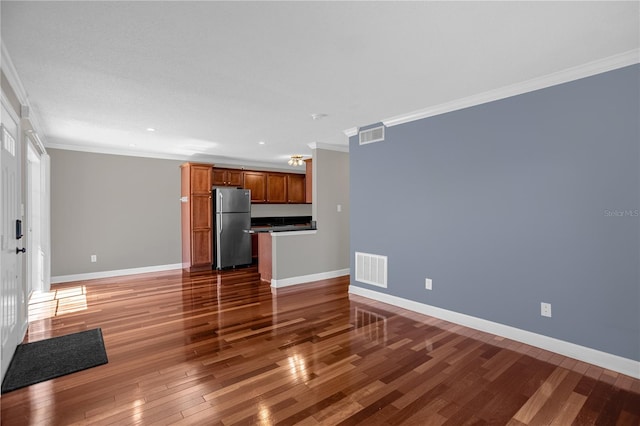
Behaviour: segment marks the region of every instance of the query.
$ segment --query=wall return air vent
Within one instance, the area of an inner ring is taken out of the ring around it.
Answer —
[[[387,257],[383,256],[358,252],[355,252],[355,281],[387,288]]]
[[[384,141],[385,126],[380,126],[378,127],[372,128],[365,130],[359,131],[359,143],[360,145],[372,143],[377,142]]]

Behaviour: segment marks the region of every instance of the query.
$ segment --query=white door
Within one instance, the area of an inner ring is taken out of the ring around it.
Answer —
[[[19,204],[19,196],[20,182],[18,162],[20,154],[18,136],[18,126],[17,121],[5,106],[3,101],[1,118],[0,167],[0,199],[1,203],[0,226],[0,266],[1,294],[0,309],[1,331],[0,335],[1,347],[1,376],[4,377],[5,373],[21,337],[21,328],[19,321],[21,309],[21,258],[22,254],[17,251],[18,245],[23,243],[16,238],[16,220],[22,219]]]

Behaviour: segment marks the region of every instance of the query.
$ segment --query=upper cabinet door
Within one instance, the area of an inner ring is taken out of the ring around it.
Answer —
[[[215,186],[225,186],[226,178],[226,170],[213,168],[212,173],[212,185]]]
[[[287,189],[286,187],[287,183],[286,174],[276,173],[267,173],[267,202],[272,203],[287,203]]]
[[[306,203],[305,194],[305,175],[299,174],[287,174],[287,195],[289,203]]]
[[[205,194],[211,192],[211,167],[207,166],[191,165],[191,194]]]
[[[244,172],[244,181],[243,188],[251,190],[251,203],[266,203],[266,173],[262,172],[250,172],[246,171],[248,172]]]
[[[227,172],[228,176],[227,177],[227,181],[229,186],[238,187],[243,187],[243,171],[241,170],[228,170]]]
[[[235,169],[229,169],[213,168],[212,173],[212,186],[226,186],[237,187],[241,188],[243,185],[243,171]]]

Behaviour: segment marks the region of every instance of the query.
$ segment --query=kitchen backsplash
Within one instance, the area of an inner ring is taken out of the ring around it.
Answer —
[[[251,209],[251,217],[269,217],[292,216],[312,216],[312,204],[252,204]]]

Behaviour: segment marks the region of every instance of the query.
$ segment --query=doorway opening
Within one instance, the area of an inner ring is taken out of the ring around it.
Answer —
[[[27,167],[26,180],[27,186],[26,221],[27,225],[26,234],[29,249],[26,258],[27,263],[26,268],[27,279],[26,284],[27,295],[30,300],[34,292],[45,293],[50,290],[50,279],[49,264],[50,260],[49,247],[48,169],[49,158],[37,136],[31,132],[26,132],[27,140]]]

